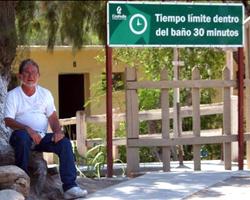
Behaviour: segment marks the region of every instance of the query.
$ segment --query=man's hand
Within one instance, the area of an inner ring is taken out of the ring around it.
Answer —
[[[52,140],[56,143],[58,142],[64,138],[64,134],[62,133],[55,133],[53,136]]]
[[[35,144],[39,144],[42,138],[41,138],[40,134],[39,134],[34,130],[28,126],[25,125],[21,123],[16,121],[15,119],[10,118],[6,117],[8,118],[4,118],[5,124],[8,128],[9,127],[14,130],[26,130],[27,132],[30,136],[34,142]]]
[[[53,138],[51,139],[56,143],[63,139],[64,137],[64,135],[62,131],[61,132],[61,127],[59,121],[59,120],[55,111],[50,115],[51,116],[47,119],[49,120],[49,124],[54,134]]]
[[[29,127],[27,127],[25,128],[28,133],[36,145],[40,143],[42,139],[39,133],[38,133],[31,128]]]

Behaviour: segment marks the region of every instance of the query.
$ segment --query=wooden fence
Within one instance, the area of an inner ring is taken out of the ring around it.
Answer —
[[[230,72],[228,68],[223,69],[223,80],[200,80],[200,74],[198,68],[194,68],[192,72],[192,80],[172,81],[167,81],[167,71],[163,70],[161,74],[161,81],[137,81],[135,68],[126,68],[126,112],[127,134],[127,174],[139,172],[139,147],[146,146],[155,146],[162,147],[163,161],[163,171],[170,171],[170,147],[177,145],[193,145],[194,170],[201,170],[201,158],[200,156],[201,144],[208,144],[223,143],[224,151],[224,161],[225,169],[230,170],[231,168],[231,143],[238,140],[236,134],[232,134],[231,125],[231,88],[236,86],[236,80],[230,80]],[[137,90],[141,88],[161,89],[161,108],[162,132],[160,138],[153,137],[144,137],[139,134],[139,120],[138,99]],[[192,107],[193,129],[192,135],[187,135],[183,134],[179,136],[170,135],[169,125],[170,113],[168,92],[170,88],[192,88]],[[223,92],[223,102],[222,106],[223,120],[223,125],[221,133],[214,131],[215,134],[209,135],[202,135],[202,131],[200,125],[201,110],[200,101],[200,88],[222,88]],[[243,139],[248,140],[250,139],[249,134],[245,134]]]
[[[85,155],[87,150],[87,149],[99,144],[106,144],[106,141],[104,141],[101,138],[87,139],[87,127],[88,123],[106,123],[106,115],[92,115],[90,116],[86,115],[84,111],[77,111],[76,117],[68,118],[64,119],[60,119],[60,123],[62,126],[73,125],[77,126],[76,132],[77,150],[80,155]],[[200,109],[200,113],[202,116],[205,115],[222,114],[223,111],[223,107],[222,103],[216,103],[214,104],[205,104],[201,105]],[[162,116],[161,109],[152,109],[154,110],[140,111],[138,112],[139,117],[139,121],[144,121],[161,120]],[[113,113],[113,124],[114,122],[113,129],[115,133],[116,124],[120,122],[125,122],[126,118],[126,113]],[[188,106],[183,106],[185,107],[181,107],[180,115],[182,119],[183,118],[192,116],[192,107]],[[126,145],[127,141],[126,137],[116,137],[114,133],[113,144],[115,147],[121,145]],[[223,129],[214,129],[213,131],[209,130],[202,132],[203,136],[209,134],[212,132],[217,132],[221,133]],[[169,108],[169,119],[173,119],[174,114],[173,113],[173,108]],[[193,132],[189,131],[185,131],[187,132],[183,132],[183,135],[189,135]],[[153,137],[158,138],[160,137],[160,134],[155,133],[157,134],[153,134]],[[152,135],[145,135],[142,137],[152,137]]]
[[[177,81],[169,81],[165,78],[167,73],[164,69],[161,76],[162,80],[157,82],[145,81],[136,81],[136,72],[134,68],[127,68],[126,71],[126,98],[127,108],[126,113],[113,113],[113,121],[114,125],[119,122],[126,121],[127,129],[127,137],[121,138],[113,136],[113,143],[114,147],[121,145],[127,145],[127,174],[135,173],[139,171],[139,148],[143,146],[153,147],[157,146],[162,148],[163,171],[170,171],[170,147],[178,145],[193,145],[194,161],[194,170],[201,170],[200,153],[201,144],[209,144],[222,143],[224,148],[224,155],[225,169],[231,170],[231,142],[237,142],[237,119],[232,120],[233,116],[238,116],[235,112],[237,109],[237,101],[231,103],[231,87],[236,87],[236,81],[229,79],[229,71],[226,67],[223,72],[224,76],[224,80],[199,80],[199,73],[198,69],[193,69],[193,80]],[[192,88],[192,106],[180,107],[180,119],[193,116],[193,131],[182,132],[181,135],[176,135],[170,132],[169,127],[169,119],[174,119],[174,112],[173,108],[169,108],[168,97],[168,90],[171,88],[188,88]],[[59,119],[62,126],[77,124],[76,136],[77,150],[81,155],[85,155],[87,149],[99,144],[106,144],[106,142],[99,138],[91,139],[87,139],[87,127],[88,123],[106,123],[106,115],[95,115],[87,116],[84,111],[78,111],[75,117],[64,119]],[[138,103],[137,90],[140,88],[161,88],[161,109],[142,111],[138,111]],[[210,88],[223,88],[223,103],[204,105],[200,105],[200,98],[199,94],[201,88]],[[215,114],[223,114],[223,125],[220,129],[204,130],[200,130],[200,117],[204,115],[212,115]],[[153,120],[162,120],[162,133],[141,135],[139,133],[139,121],[150,121]],[[250,134],[244,133],[244,140],[250,140]],[[232,116],[232,109],[234,109],[234,115]],[[236,148],[235,154],[238,153]]]

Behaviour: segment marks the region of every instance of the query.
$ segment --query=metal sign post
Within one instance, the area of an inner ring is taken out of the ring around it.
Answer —
[[[113,145],[112,136],[113,130],[112,123],[113,125],[112,106],[112,48],[110,48],[107,41],[106,42],[105,48],[106,58],[106,87],[107,85],[106,94],[106,138],[107,158],[107,175],[108,177],[112,177],[113,175]],[[108,36],[108,30],[106,25],[106,36]],[[106,14],[106,21],[108,18],[108,11]],[[106,7],[108,10],[108,4],[107,2]]]
[[[239,170],[243,170],[244,151],[244,130],[243,126],[244,122],[244,73],[243,52],[243,48],[238,48],[238,90],[238,144],[239,150],[238,148],[239,153],[238,160],[238,166]]]

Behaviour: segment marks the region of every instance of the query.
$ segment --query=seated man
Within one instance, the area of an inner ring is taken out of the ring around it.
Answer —
[[[69,199],[83,197],[87,196],[87,190],[84,190],[78,187],[75,181],[77,175],[74,161],[74,157],[70,140],[63,135],[56,112],[52,95],[48,90],[38,85],[39,73],[39,66],[32,59],[27,59],[22,61],[19,67],[19,73],[18,75],[21,82],[21,85],[8,92],[5,103],[4,116],[5,124],[13,130],[10,140],[10,144],[14,148],[16,165],[23,169],[28,175],[28,166],[30,151],[32,150],[40,152],[52,152],[57,154],[59,158],[59,170],[65,199]],[[49,124],[53,132],[54,133],[46,133]]]

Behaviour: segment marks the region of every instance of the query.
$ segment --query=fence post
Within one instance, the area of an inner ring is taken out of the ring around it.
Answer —
[[[76,114],[76,138],[77,150],[80,155],[83,156],[86,154],[87,149],[86,144],[87,134],[86,115],[84,111],[77,111]]]
[[[193,133],[195,137],[200,137],[200,92],[199,88],[192,88],[192,97],[193,115]],[[194,146],[193,144],[194,169],[195,170],[201,170],[201,162],[200,153],[201,145],[197,144],[195,144]],[[199,80],[200,78],[200,73],[198,68],[196,66],[192,71],[192,80]]]
[[[231,91],[230,87],[224,87],[223,102],[223,129],[224,135],[231,135],[231,94],[230,90]],[[231,142],[224,142],[223,147],[224,145],[224,165],[226,170],[231,170]],[[230,80],[230,71],[226,66],[223,71],[224,80]]]
[[[238,96],[234,95],[233,96],[231,91],[231,134],[237,135],[238,129],[238,106],[237,108],[238,102]],[[231,157],[232,161],[238,162],[238,142],[232,142],[231,145],[232,151],[231,149],[232,154]]]
[[[138,99],[137,90],[135,89],[129,89],[131,90],[126,89],[126,113],[127,143],[127,172],[128,176],[132,176],[134,172],[138,172],[139,170],[139,148],[137,147],[130,147],[129,144],[129,140],[134,139],[139,139],[139,118],[138,114],[139,110],[138,105]],[[125,71],[126,75],[126,83],[129,82],[134,82],[138,79],[136,77],[136,72],[135,68],[129,68],[127,67]]]
[[[162,138],[165,139],[169,139],[169,98],[168,89],[162,89],[161,92],[161,99],[162,117]],[[163,167],[163,171],[170,171],[170,147],[162,147],[162,155]],[[164,68],[161,73],[161,80],[168,80],[168,73],[166,68]]]

